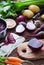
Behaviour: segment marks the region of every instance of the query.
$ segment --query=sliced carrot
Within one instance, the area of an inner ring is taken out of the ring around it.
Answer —
[[[20,63],[25,61],[23,60],[22,60],[16,57],[8,57],[8,60],[12,62],[19,62]]]
[[[14,64],[15,62],[14,63],[7,60],[5,60],[5,63],[8,64]]]
[[[7,60],[5,60],[5,63],[8,64],[17,65],[21,65],[21,63],[15,62],[11,62]]]

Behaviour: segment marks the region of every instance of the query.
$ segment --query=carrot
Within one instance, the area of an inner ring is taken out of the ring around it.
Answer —
[[[21,65],[21,63],[15,62],[11,62],[7,60],[5,60],[6,65],[7,64],[14,65]]]
[[[12,62],[19,62],[20,63],[25,61],[23,60],[22,60],[16,57],[8,57],[8,60]]]

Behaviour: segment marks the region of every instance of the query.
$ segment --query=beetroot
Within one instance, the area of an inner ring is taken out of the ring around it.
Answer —
[[[35,34],[41,31],[44,31],[44,24],[42,24],[40,28],[39,28],[34,32]]]
[[[36,27],[34,23],[32,22],[28,22],[26,26],[27,29],[31,31],[36,29]]]
[[[44,31],[40,31],[40,32],[36,34],[26,35],[29,37],[35,37],[40,39],[44,39]]]
[[[25,30],[25,27],[21,24],[19,24],[16,28],[16,32],[20,34],[21,32],[22,34]]]
[[[38,38],[43,38],[44,40],[44,31],[41,31],[34,36]]]
[[[11,33],[9,33],[7,37],[7,38],[10,44],[11,43],[15,43],[16,41]]]
[[[26,22],[21,21],[19,24],[23,24],[21,25],[26,26]]]
[[[25,21],[26,18],[22,15],[21,14],[18,18],[17,16],[17,21],[22,22],[20,21]]]
[[[32,50],[37,51],[35,50],[40,50],[43,45],[43,43],[39,40],[35,38],[33,39],[31,39],[28,44],[28,45]]]
[[[9,43],[7,39],[6,38],[3,45],[8,45]]]
[[[43,32],[44,30],[44,24],[42,24],[40,28]]]

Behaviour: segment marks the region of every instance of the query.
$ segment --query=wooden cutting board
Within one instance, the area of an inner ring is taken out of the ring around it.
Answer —
[[[44,57],[44,46],[41,48],[42,49],[36,52],[33,52],[28,46],[28,42],[24,42],[24,43],[20,45],[17,49],[17,50],[19,57],[20,57],[27,60],[32,60],[43,59]],[[42,41],[44,41],[43,39]],[[21,50],[22,48],[22,52]]]

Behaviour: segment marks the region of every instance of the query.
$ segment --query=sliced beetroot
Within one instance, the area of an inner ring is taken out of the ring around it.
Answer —
[[[8,45],[9,43],[7,39],[5,40],[3,45]]]
[[[40,50],[43,45],[42,41],[39,40],[35,38],[33,39],[31,39],[28,44],[28,45],[31,49],[35,51],[36,50]]]
[[[26,26],[27,29],[32,31],[33,30],[37,29],[36,28],[35,24],[32,22],[28,22]]]
[[[26,22],[21,21],[19,24],[23,24],[21,25],[26,26]]]
[[[15,43],[16,41],[11,33],[9,33],[7,37],[9,43]]]
[[[25,31],[25,27],[21,24],[19,24],[16,28],[16,32],[19,33],[23,33]]]

